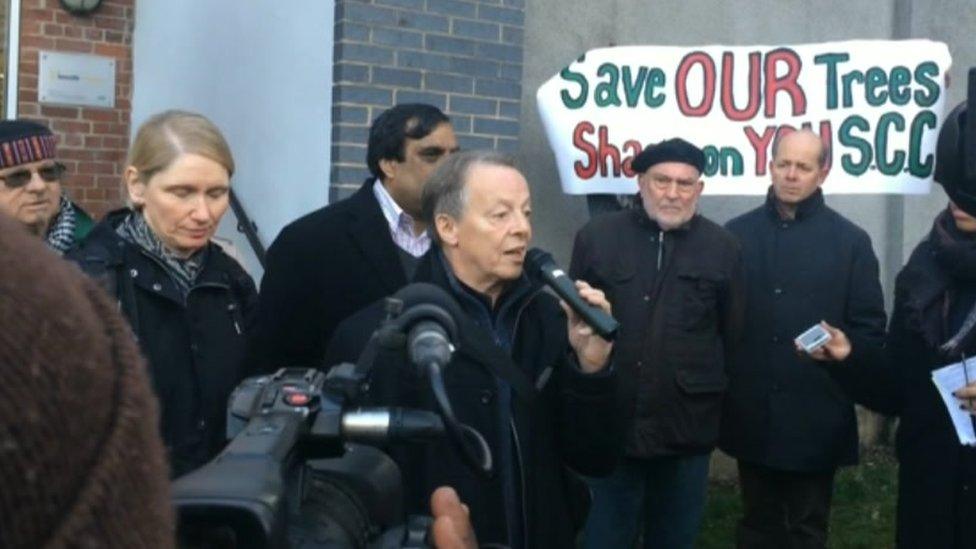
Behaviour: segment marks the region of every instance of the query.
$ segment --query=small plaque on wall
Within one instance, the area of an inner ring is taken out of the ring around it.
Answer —
[[[116,61],[113,57],[45,51],[40,51],[38,73],[38,98],[40,103],[79,106],[90,106],[111,108],[115,106]]]

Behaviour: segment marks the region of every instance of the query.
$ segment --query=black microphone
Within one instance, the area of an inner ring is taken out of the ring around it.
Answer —
[[[573,282],[563,270],[559,268],[550,254],[538,248],[532,248],[527,252],[524,262],[526,270],[530,277],[536,277],[549,287],[588,325],[601,337],[608,341],[613,341],[619,328],[619,322],[600,308],[595,307],[586,302],[580,295]]]
[[[416,323],[411,329],[407,337],[408,353],[410,359],[413,364],[424,367],[432,363],[444,368],[450,361],[454,348],[444,327],[437,321],[430,319],[425,319]]]

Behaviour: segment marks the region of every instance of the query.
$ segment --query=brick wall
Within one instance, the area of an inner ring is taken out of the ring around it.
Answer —
[[[75,17],[60,7],[58,0],[21,0],[21,10],[18,99],[18,117],[39,120],[49,125],[58,135],[59,156],[68,167],[68,175],[64,183],[65,191],[96,218],[123,203],[121,179],[128,142],[131,106],[132,74],[132,40],[135,0],[105,0],[100,8],[90,17]],[[38,56],[40,50],[101,55],[116,58],[116,103],[114,108],[68,107],[38,104]]]
[[[523,49],[524,0],[375,0],[371,1],[337,0],[335,16],[332,158],[330,200],[342,199],[352,193],[368,174],[365,161],[368,126],[380,112],[397,103],[422,102],[436,105],[450,116],[463,148],[486,148],[515,153],[518,146]]]

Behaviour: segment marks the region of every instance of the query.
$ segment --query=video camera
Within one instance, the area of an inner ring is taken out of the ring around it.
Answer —
[[[464,460],[480,474],[491,475],[491,450],[480,433],[455,419],[440,373],[449,362],[457,341],[456,303],[439,288],[428,284],[411,284],[386,301],[386,318],[372,335],[356,364],[342,363],[324,373],[315,369],[285,368],[273,374],[245,379],[229,398],[227,430],[230,443],[212,462],[174,481],[173,498],[178,514],[181,546],[254,548],[277,547],[426,547],[430,517],[403,517],[401,472],[395,462],[375,446],[447,436]],[[353,408],[354,404],[368,389],[373,362],[380,350],[404,351],[420,374],[428,379],[439,408],[437,412],[399,408]]]

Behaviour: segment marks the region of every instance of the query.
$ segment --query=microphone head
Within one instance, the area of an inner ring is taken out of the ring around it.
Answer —
[[[430,320],[442,325],[451,341],[456,345],[458,341],[458,331],[457,326],[464,314],[455,300],[444,289],[432,284],[419,282],[410,284],[402,288],[391,297],[403,302],[402,312],[398,318],[399,327],[404,333],[409,332],[412,327],[421,321]]]
[[[537,276],[543,269],[548,269],[550,265],[554,266],[555,262],[551,254],[539,248],[532,248],[527,251],[523,264],[526,271],[532,276]]]
[[[443,289],[433,284],[421,282],[416,282],[403,287],[391,296],[401,301],[403,305],[401,311],[404,312],[414,306],[422,304],[430,304],[438,306],[445,309],[453,317],[457,318],[461,313],[455,300]]]

